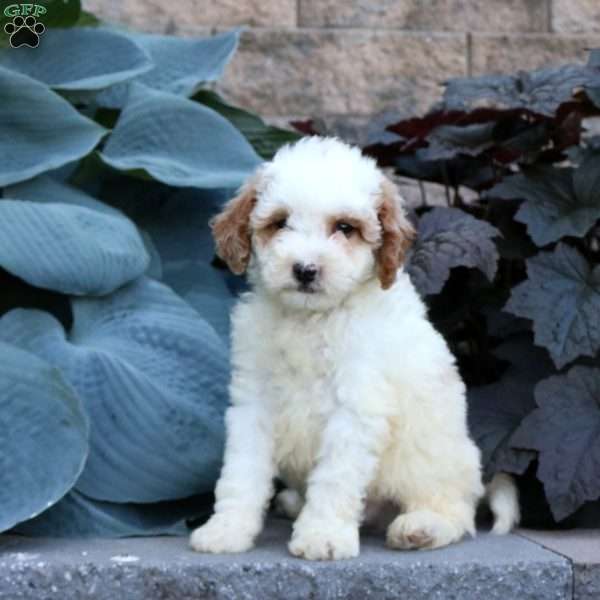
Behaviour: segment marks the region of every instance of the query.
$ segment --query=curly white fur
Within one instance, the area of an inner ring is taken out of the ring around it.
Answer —
[[[400,268],[392,288],[383,290],[377,275],[379,253],[386,239],[380,217],[386,180],[370,159],[335,139],[310,138],[281,150],[235,198],[214,227],[223,257],[245,244],[234,236],[247,235],[251,246],[248,269],[253,291],[244,295],[233,311],[231,406],[226,414],[227,442],[223,469],[216,490],[215,515],[191,535],[191,548],[205,552],[239,552],[251,548],[263,525],[264,513],[273,492],[272,479],[278,474],[290,489],[278,498],[279,506],[296,519],[289,548],[293,555],[310,559],[350,558],[359,555],[359,528],[365,517],[376,518],[382,506],[395,506],[395,516],[387,528],[387,544],[394,548],[436,548],[459,540],[466,533],[474,534],[474,516],[477,503],[484,493],[480,472],[480,454],[467,431],[465,388],[446,343],[427,319],[426,310],[408,277]],[[316,265],[319,273],[313,285],[302,288],[292,274],[295,263]],[[336,223],[350,219],[357,227],[348,236],[337,229]],[[399,197],[393,197],[398,220],[404,216]]]

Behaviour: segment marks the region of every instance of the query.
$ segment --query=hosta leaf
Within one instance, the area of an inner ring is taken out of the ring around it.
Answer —
[[[187,260],[185,261],[170,261],[164,265],[163,280],[177,291],[180,296],[200,313],[212,326],[224,342],[228,343],[230,328],[230,313],[236,299],[228,288],[224,274],[210,265]]]
[[[92,197],[83,191],[71,185],[55,179],[46,175],[42,175],[30,180],[5,188],[4,192],[6,196],[43,203],[60,203],[81,206],[117,217],[123,217],[123,213],[117,209]],[[162,268],[160,258],[150,238],[144,231],[140,231],[141,238],[149,258],[149,264],[145,272],[150,277],[161,279]]]
[[[214,92],[210,90],[201,90],[193,96],[194,100],[216,111],[232,123],[248,140],[261,157],[268,160],[272,158],[277,151],[282,145],[296,141],[303,137],[299,133],[268,125],[259,117],[242,109],[228,104]]]
[[[60,182],[68,182],[74,175],[79,167],[82,160],[86,160],[85,159],[77,160],[73,161],[53,170],[51,170],[44,174]],[[94,153],[90,154],[93,156]]]
[[[0,268],[0,316],[16,308],[33,308],[45,311],[54,315],[66,328],[70,328],[72,321],[70,301],[68,297],[59,293],[31,286],[21,279]]]
[[[557,68],[546,68],[528,72],[520,72],[516,75],[488,75],[472,78],[458,78],[449,80],[444,96],[444,109],[448,111],[457,110],[495,109],[502,110],[520,109],[552,117],[561,104],[571,99],[574,91],[592,80],[592,74],[586,67],[578,65],[567,65]]]
[[[0,147],[2,158],[0,165],[0,187],[31,178],[41,173],[61,166],[88,154],[98,143],[105,133],[104,129],[92,121],[82,116],[66,101],[55,94],[43,84],[21,74],[0,67],[0,88],[2,95],[0,106]]]
[[[450,269],[459,266],[479,268],[491,281],[495,275],[497,266],[498,254],[492,238],[500,235],[497,229],[488,224],[473,217],[458,209],[450,208],[435,208],[419,219],[417,240],[410,254],[406,268],[419,292],[424,295],[439,293],[450,275]]]
[[[597,474],[600,461],[600,369],[580,366],[575,366],[564,375],[553,376],[540,382],[535,389],[535,397],[538,408],[525,419],[513,437],[513,443],[522,447],[539,451],[538,477],[542,482],[553,514],[557,521],[570,515],[586,501],[595,500],[600,497],[600,479]]]
[[[544,246],[567,236],[584,236],[600,217],[600,156],[590,156],[577,169],[565,168],[560,169],[548,166],[540,166],[506,178],[488,192],[488,196],[508,199],[521,198],[525,200],[515,215],[516,220],[526,224],[530,236],[538,246]]]
[[[151,186],[137,180],[120,178],[104,188],[106,198],[112,198],[149,235],[161,259],[163,272],[161,279],[189,303],[210,323],[227,343],[229,336],[229,315],[234,297],[228,285],[232,277],[228,271],[215,268],[212,264],[215,253],[215,246],[208,222],[221,208],[227,199],[233,195],[234,191],[185,189],[174,190],[158,184]]]
[[[0,204],[0,266],[34,286],[75,295],[106,294],[143,274],[149,264],[149,258],[135,225],[122,215],[105,214],[94,209],[64,204],[44,204],[19,200],[1,199]]]
[[[93,500],[76,491],[72,491],[54,506],[34,519],[20,524],[14,531],[19,534],[38,537],[112,537],[168,535],[184,535],[188,531],[185,522],[186,518],[194,517],[206,510],[206,502],[203,497],[176,501],[148,504],[120,504]]]
[[[0,342],[0,532],[36,515],[55,503],[70,490],[76,481],[83,468],[88,448],[88,424],[80,402],[73,390],[64,380],[59,372],[41,359],[16,347]]]
[[[233,191],[217,190],[213,191],[189,190],[179,190],[151,214],[146,210],[146,216],[140,220],[148,230],[163,260],[163,281],[169,285],[208,321],[227,344],[229,343],[230,313],[235,301],[235,295],[244,287],[242,278],[232,276],[227,269],[218,269],[213,264],[215,253],[215,244],[208,222],[222,207],[225,201],[233,195]]]
[[[132,78],[153,68],[153,64],[148,54],[125,36],[115,32],[94,28],[49,29],[43,36],[43,49],[38,52],[6,52],[0,54],[0,66],[17,71],[42,82],[57,90],[98,90]]]
[[[106,181],[100,193],[100,197],[126,213],[128,217],[137,223],[151,235],[164,263],[187,259],[209,264],[215,256],[215,243],[208,223],[210,219],[220,211],[227,200],[236,194],[234,189],[214,189],[174,188],[155,182],[148,183],[134,178],[121,176],[111,181]]]
[[[560,368],[579,356],[595,356],[600,347],[600,266],[592,268],[577,250],[564,244],[559,244],[553,252],[542,252],[527,260],[528,279],[513,289],[511,297],[505,308],[509,312],[532,320],[536,344],[547,348],[556,366]]]
[[[470,431],[482,452],[482,462],[488,480],[497,472],[523,473],[535,457],[534,451],[514,447],[512,443],[513,435],[525,417],[535,408],[534,387],[541,378],[547,376],[552,370],[552,365],[544,351],[532,345],[526,337],[520,336],[515,340],[505,343],[494,354],[511,362],[499,381],[488,385],[470,388],[468,392],[469,409],[468,414]]]
[[[162,260],[158,251],[152,239],[148,233],[144,231],[141,231],[142,238],[147,251],[150,257],[150,262],[145,275],[157,280],[162,280],[163,276],[163,269]]]
[[[224,118],[213,111],[190,100],[162,92],[155,91],[135,83],[131,89],[129,99],[100,157],[109,165],[120,170],[143,170],[159,181],[173,186],[209,188],[238,186],[261,162],[258,156],[244,137]]]
[[[136,81],[156,90],[160,90],[183,96],[189,96],[203,83],[218,80],[236,50],[239,38],[239,31],[235,30],[200,39],[141,33],[129,33],[129,38],[147,53],[154,63],[154,67],[146,73],[138,77]],[[96,98],[97,104],[109,108],[122,108],[126,103],[129,91],[129,84],[122,84],[105,91]]]
[[[9,186],[4,189],[4,197],[46,204],[65,204],[79,206],[95,210],[110,215],[123,218],[123,213],[116,209],[94,198],[80,189],[46,175],[41,175],[30,180]]]
[[[91,424],[90,453],[86,467],[77,483],[77,490],[94,499],[116,502],[152,502],[186,497],[211,490],[219,470],[223,445],[223,415],[227,399],[228,362],[225,347],[212,328],[192,309],[167,287],[148,279],[141,279],[107,297],[99,299],[77,299],[73,301],[74,323],[69,336],[54,318],[38,311],[15,310],[0,319],[0,337],[44,357],[59,369],[77,391],[89,414]]]

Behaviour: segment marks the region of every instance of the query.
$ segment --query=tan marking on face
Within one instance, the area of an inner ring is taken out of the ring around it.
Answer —
[[[335,235],[346,241],[350,244],[355,245],[363,243],[372,244],[377,243],[379,239],[378,230],[375,226],[364,219],[351,214],[339,214],[329,218],[327,222],[327,230],[330,235]],[[336,230],[337,224],[344,223],[349,225],[354,228],[348,236],[342,231]]]
[[[381,245],[376,254],[378,266],[378,275],[383,289],[387,289],[392,286],[395,280],[397,270],[404,261],[406,254],[416,235],[414,228],[406,216],[402,207],[401,199],[394,184],[387,179],[382,182],[381,189],[380,203],[378,214],[381,227]]]
[[[287,219],[289,216],[288,212],[284,209],[280,209],[268,216],[256,220],[254,227],[255,238],[257,242],[263,246],[267,245],[276,235],[282,231],[281,222]]]
[[[251,252],[251,238],[249,224],[250,216],[256,203],[256,187],[255,180],[251,179],[242,187],[237,196],[230,200],[219,214],[211,220],[210,224],[216,244],[218,254],[228,265],[231,271],[236,274],[242,274],[248,266]]]

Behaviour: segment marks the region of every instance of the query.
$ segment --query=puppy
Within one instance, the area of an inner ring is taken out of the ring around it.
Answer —
[[[474,513],[483,492],[479,451],[470,438],[466,423],[465,388],[445,341],[427,320],[426,309],[401,265],[415,233],[393,184],[358,150],[335,139],[311,137],[281,149],[272,161],[263,165],[212,223],[218,253],[235,273],[247,272],[253,291],[243,295],[232,314],[232,358],[231,405],[226,414],[227,441],[223,468],[216,490],[215,514],[191,535],[191,548],[201,552],[241,552],[250,549],[261,529],[276,475],[289,486],[278,498],[279,505],[295,520],[289,550],[293,555],[309,559],[344,559],[359,555],[359,527],[366,517],[376,519],[386,505],[394,508],[394,517],[387,529],[387,543],[392,549],[439,548],[475,532]],[[491,505],[497,517],[496,532],[506,532],[519,515],[514,487],[507,478],[495,480]]]

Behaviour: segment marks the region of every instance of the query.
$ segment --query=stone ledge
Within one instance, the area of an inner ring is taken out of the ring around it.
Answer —
[[[192,27],[277,26],[296,26],[297,9],[296,0],[224,0],[205,2],[194,0],[179,0],[175,2],[165,2],[161,0],[82,0],[83,8],[92,12],[100,18],[112,22],[120,22],[134,28],[147,31],[172,33]]]
[[[27,600],[196,600],[207,598],[218,600],[324,599],[331,600],[397,599],[416,600],[423,598],[504,600],[508,598],[555,600],[572,597],[572,569],[568,560],[516,535],[500,537],[484,534],[442,550],[427,552],[399,552],[385,549],[382,538],[364,537],[361,556],[357,559],[328,563],[315,563],[292,558],[287,554],[286,543],[290,533],[290,522],[273,519],[253,552],[231,556],[198,555],[190,551],[184,538],[145,538],[118,540],[64,540],[0,537],[0,598]]]
[[[495,31],[524,32],[547,31],[549,23],[548,6],[546,0],[503,0],[499,2],[483,2],[479,0],[434,0],[426,3],[421,0],[408,0],[392,2],[379,0],[299,0],[299,25],[304,26],[339,27],[369,27],[432,31]],[[591,3],[596,0],[586,0]]]
[[[473,34],[471,38],[471,62],[473,75],[481,75],[495,73],[513,73],[519,70],[527,70],[550,66],[558,66],[570,63],[582,63],[587,62],[590,48],[600,47],[600,34],[589,34],[582,35],[537,34],[519,35],[509,35]]]
[[[264,115],[306,114],[311,115],[342,114],[369,115],[391,108],[408,115],[424,112],[441,96],[441,82],[451,77],[467,75],[467,42],[465,34],[386,31],[355,29],[300,29],[271,28],[246,30],[242,36],[239,49],[218,86],[237,104]]]
[[[553,31],[563,33],[579,33],[600,32],[600,4],[595,0],[578,0],[574,2],[571,0],[553,0],[552,9],[552,27]]]
[[[520,530],[519,534],[570,560],[573,566],[573,600],[597,600],[600,596],[600,529],[583,529],[568,531],[548,531]]]

